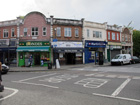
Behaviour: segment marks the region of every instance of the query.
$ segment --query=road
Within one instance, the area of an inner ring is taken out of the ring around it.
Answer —
[[[48,71],[32,72],[10,72],[6,75],[3,75],[3,83],[5,87],[6,87],[4,92],[0,94],[0,105],[87,105],[140,105],[140,64],[132,64],[134,65],[112,66],[107,66],[95,67],[91,66],[80,68],[81,67],[78,68],[72,67],[65,70]]]

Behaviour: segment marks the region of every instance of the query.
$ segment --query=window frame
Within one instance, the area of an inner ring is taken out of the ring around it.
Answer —
[[[9,36],[9,30],[7,29],[3,29],[3,38],[6,38],[10,37]],[[5,36],[5,32],[7,35],[6,37]]]
[[[110,32],[108,32],[108,40],[110,40]]]
[[[26,37],[28,34],[28,30],[29,29],[25,28],[23,30],[24,37]]]
[[[11,37],[15,37],[15,28],[12,28],[11,31]],[[14,36],[13,34],[14,32]]]
[[[114,31],[113,33],[112,31],[112,40],[116,40],[115,35]]]
[[[42,27],[42,36],[47,36],[47,27]],[[45,30],[44,31],[44,29],[45,29]],[[44,35],[44,33],[45,33],[45,34]]]
[[[32,27],[31,34],[32,36],[39,36],[39,31],[38,27]],[[33,29],[34,29],[34,30],[33,31]],[[36,31],[36,29],[37,29],[37,30]],[[34,32],[34,35],[33,34]],[[36,35],[36,33],[37,33],[37,34]]]
[[[119,34],[117,32],[117,42],[119,39]]]
[[[91,37],[90,36],[90,31],[91,30],[87,29],[87,38]]]
[[[71,28],[67,27],[65,27],[64,30],[64,36],[67,37],[72,37],[72,35],[71,32],[72,34],[71,30],[72,32]]]
[[[57,37],[61,37],[61,27],[57,27],[56,30],[56,35]]]
[[[75,28],[75,37],[79,37],[79,28]],[[76,34],[77,34],[77,35],[76,36]]]

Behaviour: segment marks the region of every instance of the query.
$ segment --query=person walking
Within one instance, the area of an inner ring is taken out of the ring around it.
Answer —
[[[1,83],[2,83],[2,74],[1,76],[2,70],[2,63],[0,62],[0,92],[3,92],[4,91],[4,87]]]

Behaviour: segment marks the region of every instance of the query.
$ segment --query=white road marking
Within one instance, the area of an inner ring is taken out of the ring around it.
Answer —
[[[100,94],[96,93],[92,93],[93,95],[98,96],[110,98],[118,99],[130,101],[136,102],[140,102],[140,100],[127,98],[123,97],[117,97],[116,95],[116,97],[109,95]]]
[[[59,73],[52,73],[54,74],[43,75],[34,77],[21,80],[18,81],[21,82],[33,79],[39,78],[43,77],[50,76],[58,74]]]
[[[106,77],[110,78],[114,78],[118,76],[116,75],[106,75]]]
[[[140,79],[140,77],[136,77],[136,76],[131,79]]]
[[[121,84],[112,94],[113,97],[117,96],[123,89],[131,80],[129,77],[128,79]]]
[[[19,90],[15,89],[6,87],[4,89],[15,91],[13,93],[5,97],[1,98],[0,97],[0,101],[4,100],[15,95],[18,91]]]
[[[102,77],[106,75],[103,74],[98,74],[93,76],[97,77]]]
[[[58,87],[49,85],[41,84],[34,83],[26,82],[14,81],[11,82],[22,83],[31,85],[42,86],[43,86],[51,88],[60,88]]]
[[[118,76],[118,78],[130,78],[130,76],[125,75],[122,75]]]
[[[104,79],[90,78],[86,78],[88,79],[84,79],[76,82],[73,84],[83,85],[83,87],[90,88],[98,88],[102,86],[103,85],[108,82],[108,81]]]

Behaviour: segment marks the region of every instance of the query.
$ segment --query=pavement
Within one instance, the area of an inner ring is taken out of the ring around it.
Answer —
[[[61,68],[55,69],[54,65],[52,68],[53,69],[48,69],[48,67],[42,67],[38,66],[32,67],[10,67],[9,73],[10,72],[26,72],[41,71],[45,71],[60,70],[64,70],[72,68],[82,68],[90,66],[91,67],[100,67],[109,66],[110,65],[109,61],[108,63],[104,63],[103,65],[96,64],[95,66],[95,63],[84,64],[70,65],[63,65],[59,67]]]

